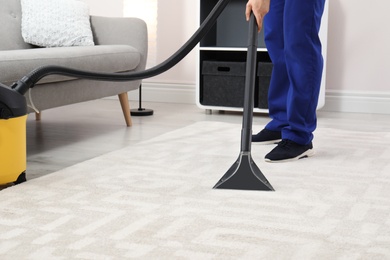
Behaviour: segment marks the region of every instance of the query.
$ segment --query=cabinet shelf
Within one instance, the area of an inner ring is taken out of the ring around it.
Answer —
[[[218,19],[216,23],[202,40],[198,46],[197,90],[197,105],[202,108],[209,110],[242,111],[242,94],[244,91],[245,68],[241,69],[246,60],[248,41],[248,23],[245,18],[245,9],[247,0],[231,0]],[[199,24],[204,20],[218,2],[218,0],[199,0],[198,11],[199,9]],[[267,50],[265,46],[263,32],[260,32],[258,37],[257,62],[270,62]],[[269,111],[265,108],[255,108],[256,112],[266,113]],[[219,75],[208,74],[208,76],[203,73],[215,73]],[[225,73],[218,71],[219,69],[226,70]],[[205,68],[212,71],[205,72]]]
[[[247,48],[241,47],[199,47],[199,51],[242,51],[246,52],[247,50]],[[267,49],[265,48],[258,48],[257,51],[260,52],[267,52]]]

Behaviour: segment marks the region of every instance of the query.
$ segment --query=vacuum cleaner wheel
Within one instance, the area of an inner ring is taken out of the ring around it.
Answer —
[[[17,180],[13,183],[16,185],[20,184],[27,181],[26,176],[26,172],[23,172],[18,176]]]

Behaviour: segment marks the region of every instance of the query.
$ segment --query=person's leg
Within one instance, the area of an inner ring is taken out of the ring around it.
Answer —
[[[290,84],[287,95],[287,103],[286,114],[288,125],[282,129],[282,141],[269,153],[265,157],[266,161],[277,162],[295,160],[311,156],[314,154],[312,142],[313,136],[313,132],[316,127],[316,110],[320,88],[323,64],[321,52],[321,43],[318,35],[324,6],[324,0],[285,0],[284,25],[284,49],[287,72]]]
[[[273,131],[281,131],[284,127],[288,125],[287,120],[287,111],[286,109],[288,89],[290,84],[287,72],[284,49],[284,21],[285,0],[272,0],[270,3],[270,10],[264,19],[264,33],[267,50],[273,64],[273,70],[270,84],[268,92],[268,105],[269,115],[272,120],[267,124],[266,129]]]
[[[263,130],[252,136],[252,142],[267,144],[278,142],[282,139],[282,130],[287,124],[287,112],[286,108],[287,100],[287,95],[289,86],[289,82],[285,60],[283,26],[284,10],[285,0],[272,0],[270,3],[270,12],[265,16],[263,25],[266,47],[267,45],[267,50],[273,64],[273,70],[270,84],[268,92],[268,105],[269,115],[272,120],[267,124]]]
[[[287,116],[288,126],[283,128],[282,133],[283,139],[287,139],[301,145],[307,145],[313,140],[313,132],[316,127],[316,111],[320,89],[323,66],[323,60],[321,52],[321,44],[318,33],[319,33],[321,19],[324,7],[325,0],[285,0],[284,28],[285,56],[290,84],[287,97]]]

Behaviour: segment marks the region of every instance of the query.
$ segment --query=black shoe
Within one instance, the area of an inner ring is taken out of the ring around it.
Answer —
[[[262,144],[273,144],[277,143],[282,140],[282,138],[281,131],[273,131],[266,129],[264,129],[255,135],[252,135],[252,142],[254,142]]]
[[[309,144],[305,145],[301,145],[287,139],[283,139],[272,151],[265,156],[265,160],[268,162],[284,162],[298,160],[300,159],[309,157],[314,155],[314,153],[313,146],[311,142]]]

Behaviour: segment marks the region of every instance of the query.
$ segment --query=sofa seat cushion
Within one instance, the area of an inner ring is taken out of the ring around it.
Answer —
[[[62,66],[76,69],[100,72],[122,72],[134,70],[139,64],[142,58],[140,53],[133,47],[126,45],[102,45],[98,46],[61,47],[57,48],[38,48],[23,50],[0,51],[0,82],[4,84],[9,85],[18,80],[40,66],[53,65]],[[72,80],[70,77],[59,75],[50,75],[40,80],[38,84]]]

